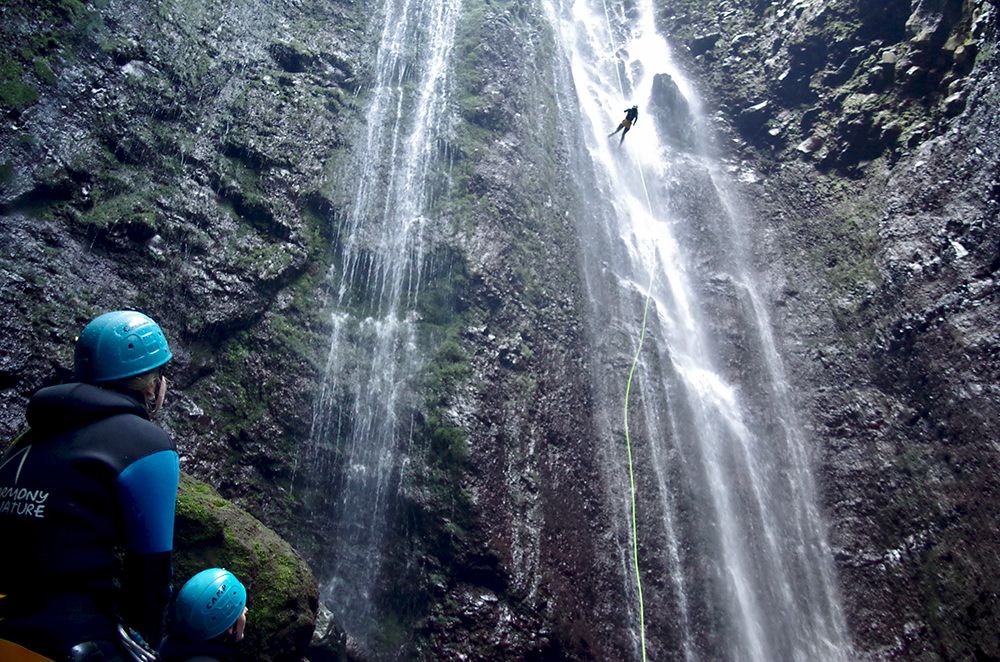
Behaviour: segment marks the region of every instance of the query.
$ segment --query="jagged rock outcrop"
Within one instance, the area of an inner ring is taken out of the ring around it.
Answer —
[[[656,123],[659,133],[664,137],[665,141],[676,146],[691,148],[694,129],[693,125],[694,119],[688,104],[676,83],[668,74],[659,74],[654,77],[651,98],[651,106],[648,111]]]
[[[759,3],[752,7],[721,1],[700,2],[670,0],[662,3],[663,28],[692,59],[710,94],[727,115],[741,117],[737,124],[741,137],[757,147],[765,146],[779,157],[794,158],[791,148],[802,145],[801,152],[826,167],[847,171],[884,153],[891,159],[939,131],[945,122],[961,110],[968,76],[979,51],[996,29],[991,3],[947,1],[916,3],[911,12],[910,2],[850,2],[831,1]],[[710,24],[717,38],[707,43],[703,33]]]

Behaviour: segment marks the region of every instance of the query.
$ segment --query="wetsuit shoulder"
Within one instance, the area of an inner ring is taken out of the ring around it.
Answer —
[[[127,547],[132,551],[145,554],[172,551],[176,499],[179,480],[179,462],[177,452],[171,449],[165,449],[144,456],[128,465],[118,474],[116,485],[122,506],[122,514],[124,522]]]

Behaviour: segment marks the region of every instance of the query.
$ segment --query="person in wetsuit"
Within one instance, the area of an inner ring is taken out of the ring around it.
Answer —
[[[28,429],[0,457],[0,635],[0,659],[15,659],[22,648],[55,660],[127,660],[118,626],[134,631],[154,648],[161,642],[164,610],[169,600],[175,507],[179,475],[178,456],[172,439],[149,419],[161,407],[167,386],[161,369],[173,357],[163,332],[153,319],[134,311],[116,311],[97,317],[82,330],[75,347],[75,382],[41,389],[31,398],[27,408]]]
[[[174,616],[167,636],[163,641],[159,651],[161,662],[229,662],[237,655],[236,644],[243,639],[246,625],[247,604],[247,592],[242,583],[230,572],[222,568],[212,568],[199,572],[187,581],[178,593],[174,607]]]
[[[633,125],[637,122],[638,114],[638,109],[637,105],[633,105],[633,106],[625,110],[625,117],[615,130],[607,137],[611,137],[621,131],[622,133],[619,143],[621,145],[625,136]]]

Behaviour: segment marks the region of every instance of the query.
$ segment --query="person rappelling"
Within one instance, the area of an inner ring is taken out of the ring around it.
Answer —
[[[633,106],[625,110],[625,117],[615,130],[607,137],[612,137],[620,131],[622,132],[619,144],[622,144],[625,136],[633,125],[637,122],[638,114],[638,105],[633,105]]]

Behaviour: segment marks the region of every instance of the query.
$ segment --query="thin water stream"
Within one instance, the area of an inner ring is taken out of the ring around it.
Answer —
[[[372,20],[379,33],[371,88],[364,91],[367,102],[364,129],[356,142],[348,187],[352,204],[344,226],[342,250],[331,278],[335,308],[324,380],[315,407],[310,442],[314,461],[329,465],[310,468],[330,475],[333,502],[325,537],[330,543],[322,592],[338,623],[356,640],[370,646],[378,633],[377,593],[388,518],[395,504],[403,453],[410,434],[416,376],[423,362],[414,313],[425,259],[426,212],[438,140],[444,128],[450,88],[450,56],[461,3],[454,0],[388,0]]]

